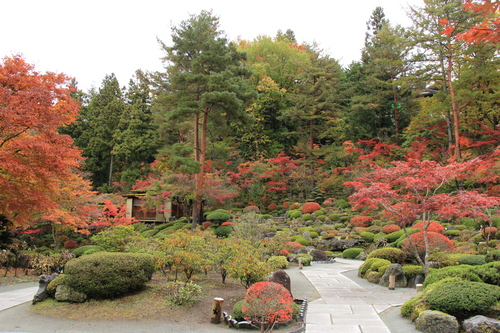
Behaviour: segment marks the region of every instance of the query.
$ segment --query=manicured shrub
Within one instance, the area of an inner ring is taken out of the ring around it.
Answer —
[[[290,293],[287,289],[280,284],[273,282],[259,282],[254,284],[247,290],[244,303],[242,305],[242,311],[246,319],[247,319],[261,323],[261,331],[263,332],[267,329],[273,327],[275,322],[285,322],[291,320],[293,312],[292,304],[294,303]]]
[[[301,208],[301,210],[303,214],[312,213],[320,209],[321,209],[321,205],[315,202],[306,202]]]
[[[311,232],[310,233],[310,237],[313,239],[318,237],[319,235],[317,232],[313,231]]]
[[[314,227],[310,226],[306,226],[308,227],[302,227],[298,229],[298,232],[302,234],[303,233],[307,231],[311,232],[315,230]]]
[[[268,258],[267,263],[275,270],[280,269],[284,269],[288,267],[288,261],[286,256],[272,256]]]
[[[268,209],[271,210],[271,211],[276,209],[277,207],[276,203],[272,203],[268,205]]]
[[[242,310],[242,306],[245,300],[246,299],[242,299],[234,304],[233,309],[233,313],[232,318],[233,318],[238,321],[243,321],[244,319],[244,314]]]
[[[117,252],[124,251],[127,241],[130,237],[140,235],[134,229],[131,225],[126,226],[122,225],[117,226],[98,233],[91,238],[92,243],[99,246],[106,251],[113,252]]]
[[[487,227],[483,229],[482,232],[484,238],[490,237],[490,238],[494,237],[498,230],[496,227]]]
[[[427,231],[430,232],[434,232],[442,234],[444,233],[444,227],[439,223],[435,221],[421,221],[410,227],[413,229],[418,229],[423,232],[425,225],[427,225]]]
[[[297,242],[291,241],[286,243],[286,249],[292,253],[294,253],[298,251],[299,249],[303,247],[303,245]]]
[[[387,239],[388,243],[393,243],[399,240],[401,237],[405,237],[405,233],[404,230],[398,230],[400,231],[395,231],[388,234],[384,237]]]
[[[248,213],[252,212],[256,213],[260,213],[260,211],[259,207],[251,205],[252,206],[248,206],[243,209],[243,213]]]
[[[290,212],[289,210],[288,217],[292,219],[296,219],[300,217],[302,214],[300,210],[291,210]]]
[[[379,258],[388,260],[392,263],[396,263],[403,264],[406,258],[406,257],[405,253],[400,249],[396,248],[385,247],[387,248],[382,248],[374,250],[375,251],[370,252],[367,258]]]
[[[445,236],[450,237],[456,237],[460,236],[461,231],[459,230],[446,230],[444,233]]]
[[[388,234],[401,230],[401,229],[398,225],[394,224],[389,224],[384,226],[383,226],[381,230],[384,233]]]
[[[374,233],[370,232],[366,231],[368,232],[364,232],[360,233],[360,236],[368,243],[373,243],[375,237]]]
[[[56,292],[57,286],[64,284],[64,279],[65,275],[64,274],[60,274],[55,278],[48,284],[46,289],[48,294],[52,297],[54,297]]]
[[[101,251],[105,251],[99,246],[95,245],[85,245],[74,249],[70,252],[72,253],[76,256],[74,257],[79,257],[83,255],[89,250],[97,250],[97,252]]]
[[[350,249],[345,249],[342,253],[342,257],[348,259],[355,259],[360,253],[365,251],[365,249],[361,248],[348,248]]]
[[[307,246],[309,245],[309,241],[308,241],[301,235],[295,235],[297,236],[292,236],[291,240],[293,241],[291,242],[296,242],[301,244],[303,246]]]
[[[500,287],[479,282],[461,281],[441,285],[432,290],[427,294],[428,302],[433,309],[455,316],[459,319],[464,319],[474,315],[481,314],[500,300]]]
[[[451,252],[454,248],[454,243],[450,239],[443,235],[439,233],[433,232],[427,232],[429,247],[435,251],[447,252]],[[416,233],[409,236],[412,240],[413,244],[416,248],[418,252],[422,258],[425,253],[424,231],[421,231]],[[403,242],[402,247],[403,251],[408,255],[413,256],[413,250],[408,239]]]
[[[341,199],[337,200],[335,204],[336,204],[337,207],[344,209],[350,208],[351,207],[348,201],[344,199]]]
[[[500,285],[500,262],[492,262],[479,266],[474,267],[474,273],[478,275],[481,280],[486,283],[496,285]]]
[[[291,207],[293,210],[298,209],[300,208],[300,204],[296,202],[292,204]]]
[[[391,264],[391,262],[385,259],[383,259],[377,258],[372,264],[370,268],[373,271],[379,271],[379,269],[385,266],[387,266]]]
[[[206,221],[202,223],[202,227],[204,231],[205,230],[214,224],[211,223],[213,222],[208,221]]]
[[[90,298],[112,298],[121,296],[144,287],[145,283],[150,280],[155,269],[155,264],[153,256],[148,254],[99,252],[71,260],[66,264],[64,269],[65,275],[64,283],[78,291],[82,292]]]
[[[330,220],[334,222],[335,222],[339,221],[341,216],[340,214],[333,213],[329,215]]]
[[[500,261],[500,250],[491,250],[486,254],[485,259],[486,263],[488,263],[496,261]]]
[[[305,221],[309,221],[312,220],[312,215],[308,213],[302,215],[302,219]]]
[[[302,253],[297,255],[295,260],[299,261],[297,260],[300,258],[302,258],[302,262],[303,266],[310,266],[313,258],[312,257],[311,255]]]
[[[319,215],[315,218],[318,220],[322,222],[324,222],[326,220],[326,216],[324,215]]]
[[[469,217],[465,217],[460,220],[460,222],[461,224],[466,226],[467,228],[476,230],[480,228],[480,224],[474,219]]]
[[[363,277],[367,270],[368,271],[370,269],[372,264],[380,258],[370,258],[366,260],[365,261],[359,268],[358,271],[358,275],[361,277]]]
[[[233,230],[233,228],[229,225],[225,225],[223,226],[221,225],[214,230],[215,235],[218,237],[225,238],[229,236]]]
[[[229,221],[232,217],[230,213],[223,209],[218,209],[206,215],[206,220],[219,225],[224,222]]]
[[[370,226],[372,221],[374,220],[372,217],[368,216],[356,216],[350,219],[350,223],[352,226],[359,227],[366,227]]]
[[[462,255],[458,260],[458,262],[459,264],[476,266],[486,264],[485,257],[484,255]]]
[[[424,274],[424,270],[422,266],[418,265],[404,265],[406,266],[402,266],[403,273],[404,273],[407,279],[409,279],[419,274]]]
[[[457,266],[450,266],[438,269],[434,269],[430,271],[423,283],[424,288],[434,283],[449,277],[459,278],[470,281],[477,282],[483,282],[479,276],[475,272],[476,268],[470,269],[475,266],[463,265]]]
[[[283,202],[282,206],[284,210],[285,208],[285,210],[289,209],[290,205],[290,203],[288,202]]]
[[[202,289],[199,285],[195,284],[190,281],[186,283],[185,282],[175,281],[176,282],[171,282],[167,284],[165,290],[167,294],[169,299],[173,304],[178,305],[183,305],[191,303],[200,295],[202,294]]]

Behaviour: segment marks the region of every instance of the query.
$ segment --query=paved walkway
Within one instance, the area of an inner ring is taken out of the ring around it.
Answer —
[[[22,304],[26,302],[31,302],[34,296],[38,290],[38,286],[30,286],[30,287],[14,290],[3,292],[0,293],[0,311]]]
[[[344,333],[392,333],[378,314],[395,306],[399,306],[415,294],[415,290],[406,288],[393,290],[364,282],[362,286],[343,274],[348,271],[356,270],[364,262],[353,260],[337,259],[334,264],[314,264],[303,269],[302,273],[319,292],[321,298],[309,302],[306,317],[306,333],[315,333],[335,332]]]

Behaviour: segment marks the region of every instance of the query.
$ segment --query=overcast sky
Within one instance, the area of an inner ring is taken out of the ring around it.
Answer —
[[[294,30],[298,42],[317,43],[331,56],[345,66],[360,59],[360,51],[363,46],[366,23],[375,8],[380,5],[391,23],[408,26],[412,23],[405,14],[409,5],[421,7],[424,0],[399,1],[395,0],[322,0],[299,1],[263,0],[243,1],[225,0],[143,0],[139,1],[109,0],[88,0],[84,1],[66,0],[4,0],[1,5],[0,34],[0,58],[22,53],[28,62],[34,64],[39,71],[61,72],[77,79],[80,89],[86,91],[92,86],[99,87],[105,75],[115,73],[121,85],[128,85],[129,80],[137,69],[148,71],[162,70],[161,58],[163,54],[158,45],[157,38],[169,45],[172,26],[203,10],[212,10],[213,14],[220,17],[220,27],[231,41],[239,37],[250,41],[260,35],[275,36],[277,31]]]

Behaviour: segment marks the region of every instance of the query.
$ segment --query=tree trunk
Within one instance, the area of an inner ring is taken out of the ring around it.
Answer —
[[[453,67],[451,50],[447,56],[447,81],[451,99],[453,116],[453,125],[454,135],[456,162],[461,162],[461,155],[459,137],[459,108],[456,100],[453,82],[452,79],[452,71]],[[449,48],[452,49],[450,44],[449,44]]]

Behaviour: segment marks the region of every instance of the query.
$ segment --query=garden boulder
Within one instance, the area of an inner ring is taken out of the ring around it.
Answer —
[[[396,282],[395,287],[399,288],[403,288],[407,286],[407,280],[405,275],[400,264],[390,264],[383,275],[382,276],[380,280],[379,285],[386,287],[389,287],[390,276],[395,276],[396,278]]]
[[[500,321],[480,315],[475,316],[468,319],[463,322],[463,328],[466,333],[481,333],[500,332]]]
[[[439,311],[426,310],[420,314],[416,321],[416,329],[422,332],[427,333],[459,333],[459,323],[455,317]]]

